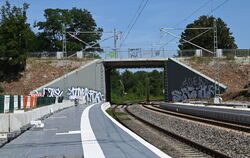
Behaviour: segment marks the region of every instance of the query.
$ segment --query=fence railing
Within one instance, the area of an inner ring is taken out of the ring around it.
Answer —
[[[31,96],[13,95],[2,95],[4,96],[0,96],[0,113],[11,113],[17,110],[28,110],[43,106],[50,105],[56,103],[62,103],[63,99],[63,97],[51,97],[35,96]]]
[[[152,49],[134,48],[130,48],[128,49],[118,50],[110,49],[106,49],[102,52],[81,52],[83,51],[75,52],[67,52],[67,57],[84,58],[100,58],[104,59],[119,58],[158,58],[179,57],[190,57],[194,56],[207,57],[216,57],[214,56],[221,57],[250,57],[250,49],[218,49],[215,53],[217,54],[213,54],[209,52],[202,50],[198,49],[194,50],[173,50],[161,49],[161,50],[153,48]],[[61,59],[65,58],[63,52],[32,52],[31,54],[30,52],[30,57],[45,58],[53,58]],[[213,52],[215,51],[213,50],[209,50]]]

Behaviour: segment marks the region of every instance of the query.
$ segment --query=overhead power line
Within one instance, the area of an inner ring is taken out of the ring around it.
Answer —
[[[134,20],[130,26],[129,30],[127,31],[125,36],[120,45],[120,47],[122,47],[124,43],[131,31],[138,20],[143,11],[147,5],[149,0],[145,0],[147,1],[142,1],[141,5],[142,3],[143,5],[142,6],[140,5],[138,10],[137,13],[138,13],[136,17],[135,16]]]
[[[210,3],[213,1],[209,0],[207,1],[198,8],[195,10],[189,15],[185,18],[176,24],[172,26],[175,27],[179,25],[190,18],[191,17],[199,11],[205,7]],[[211,11],[207,13],[209,14],[207,15],[211,14],[220,8],[228,2],[230,0],[224,0],[224,1],[214,8],[211,8]],[[170,42],[174,40],[174,38],[170,40],[160,47],[161,48],[165,46]],[[208,31],[206,31],[202,34],[204,34]],[[201,36],[200,34],[199,36]]]
[[[209,13],[210,14],[211,14],[220,8],[228,2],[230,0],[224,0],[223,2],[216,7],[212,9]]]
[[[173,26],[174,28],[178,26],[182,23],[186,21],[190,18],[195,14],[208,5],[211,1],[212,0],[209,0],[207,1],[200,6],[200,7],[195,10],[190,14],[182,20],[177,23],[174,25]],[[160,47],[160,50],[162,48],[172,41],[176,39],[177,38],[173,38]],[[160,37],[160,41],[161,39],[163,37]]]
[[[125,32],[127,32],[127,31],[132,25],[140,11],[142,7],[145,0],[141,0],[141,3],[140,3],[138,8],[133,17],[131,20],[131,21],[127,27],[126,26]]]
[[[211,1],[212,0],[209,0],[206,2],[198,8],[192,12],[192,13],[182,20],[173,26],[174,27],[178,26],[179,25],[187,20],[199,11],[208,5]]]

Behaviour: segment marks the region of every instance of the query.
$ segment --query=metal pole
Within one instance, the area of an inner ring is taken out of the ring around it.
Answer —
[[[114,29],[114,51],[116,58],[118,56],[117,53],[117,40],[118,38],[116,34],[116,29]]]
[[[63,53],[65,59],[67,57],[66,46],[66,32],[64,23],[62,27],[63,37]]]
[[[64,82],[64,91],[66,92],[67,83],[66,79],[67,69],[67,61],[66,63],[67,55],[67,46],[66,39],[67,41],[66,37],[66,33],[65,24],[63,24],[62,29],[63,37],[62,42],[63,40],[63,61],[64,65],[63,63],[64,67],[64,80],[63,78]]]
[[[217,21],[215,17],[213,25],[215,26],[213,26],[214,30],[214,50],[215,58],[217,55],[217,69],[215,72],[216,77],[215,81],[216,79],[215,84],[215,97],[217,94],[217,88],[218,90],[218,94],[220,94],[219,77],[220,79],[220,62],[219,64],[220,60],[220,56],[218,53],[218,57],[217,54],[218,52],[217,53],[218,46],[217,31]],[[217,85],[216,83],[217,81]]]

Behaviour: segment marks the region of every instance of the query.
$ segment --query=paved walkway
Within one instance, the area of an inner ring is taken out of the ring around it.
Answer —
[[[43,121],[45,125],[44,129],[37,130],[37,129],[27,131],[0,149],[0,158],[38,158],[45,157],[62,158],[63,156],[79,158],[83,155],[81,138],[80,131],[80,123],[82,112],[87,106],[79,106],[77,107],[73,107],[66,109],[51,116],[47,119]]]
[[[71,158],[93,158],[145,158],[168,157],[167,155],[143,140],[124,127],[118,124],[102,111],[101,104],[96,104],[87,107],[83,105],[66,109],[51,116],[47,119],[43,121],[45,125],[44,129],[34,129],[27,131],[17,138],[4,146],[5,147],[0,148],[0,158],[64,158],[62,157]]]

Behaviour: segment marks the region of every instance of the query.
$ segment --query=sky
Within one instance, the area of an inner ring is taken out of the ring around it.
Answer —
[[[201,15],[211,15],[222,18],[229,28],[235,38],[238,48],[243,49],[250,49],[250,42],[249,38],[250,34],[250,19],[249,21],[250,12],[249,8],[250,4],[250,0],[229,0],[217,10],[210,14],[211,10],[215,8],[226,0],[149,0],[147,5],[125,41],[123,45],[124,49],[131,48],[140,48],[149,49],[158,45],[159,43],[166,42],[173,37],[163,37],[160,28],[174,27],[183,28],[188,24],[191,23]],[[9,0],[10,3],[21,7],[24,2],[29,3],[30,7],[28,11],[28,22],[32,24],[36,21],[44,21],[44,10],[48,8],[53,8],[70,9],[74,7],[86,9],[91,12],[98,26],[103,28],[106,31],[111,31],[115,28],[116,30],[124,32],[134,16],[142,0]],[[164,47],[168,50],[178,50],[177,43],[172,43]],[[113,40],[109,40],[101,44],[102,47],[113,47]],[[104,33],[103,39],[113,35],[109,33]],[[192,13],[199,8],[205,5],[204,7],[191,16]],[[177,35],[181,33],[180,31],[172,31]],[[0,5],[4,4],[6,0],[1,0]],[[122,41],[118,40],[118,45]]]

